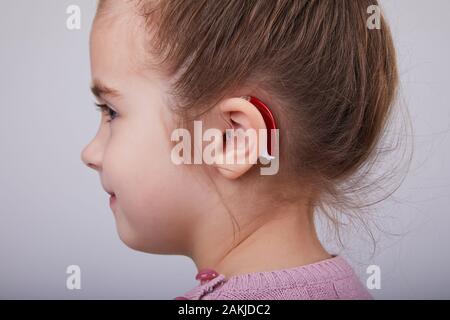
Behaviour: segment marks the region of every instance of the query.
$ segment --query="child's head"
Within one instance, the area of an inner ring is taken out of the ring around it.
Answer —
[[[116,197],[113,209],[120,237],[131,248],[156,253],[190,253],[194,242],[206,238],[205,233],[214,232],[228,246],[228,230],[262,222],[275,217],[274,209],[295,204],[304,209],[305,221],[310,221],[314,209],[327,194],[339,195],[339,185],[358,171],[361,166],[375,156],[375,151],[386,124],[397,87],[397,74],[394,48],[386,22],[382,18],[380,30],[368,30],[367,25],[367,7],[378,4],[376,0],[306,0],[288,1],[234,0],[220,1],[198,0],[132,0],[126,1],[100,0],[91,35],[91,65],[94,90],[101,103],[112,109],[103,113],[100,128],[95,138],[83,151],[83,161],[98,171],[104,188]],[[279,172],[272,176],[261,176],[257,164],[236,165],[220,164],[175,165],[171,160],[171,153],[175,144],[171,139],[172,131],[182,125],[191,130],[193,119],[202,120],[203,128],[216,128],[224,132],[230,125],[236,128],[257,129],[266,128],[258,109],[241,96],[254,96],[264,102],[274,113],[280,131]]]

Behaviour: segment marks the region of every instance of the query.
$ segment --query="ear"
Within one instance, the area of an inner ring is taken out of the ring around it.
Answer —
[[[257,163],[259,152],[258,148],[261,129],[267,129],[264,120],[259,110],[250,102],[244,97],[239,98],[231,98],[224,100],[218,104],[218,110],[222,119],[221,131],[224,138],[220,156],[224,161],[220,164],[215,164],[219,173],[229,179],[236,179],[243,175],[253,167]]]

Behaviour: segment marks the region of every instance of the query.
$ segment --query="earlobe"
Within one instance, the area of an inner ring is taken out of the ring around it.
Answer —
[[[230,130],[226,130],[225,137],[226,137],[225,142],[228,143],[230,142],[233,137],[232,131]]]

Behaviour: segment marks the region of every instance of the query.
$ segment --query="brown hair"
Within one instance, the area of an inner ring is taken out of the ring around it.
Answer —
[[[223,1],[205,0],[136,0],[138,11],[144,18],[149,37],[148,49],[157,60],[151,62],[165,71],[168,78],[174,79],[172,93],[176,102],[176,110],[186,116],[195,117],[207,111],[224,97],[243,87],[248,88],[250,93],[264,101],[273,111],[280,127],[281,150],[280,171],[294,171],[299,180],[308,182],[321,192],[315,204],[326,212],[333,221],[338,220],[324,207],[335,205],[348,209],[363,206],[355,204],[349,194],[359,188],[364,165],[375,162],[382,150],[377,149],[390,117],[398,83],[395,49],[386,20],[381,16],[381,29],[369,30],[366,23],[369,17],[367,10],[370,5],[379,5],[376,0],[230,0]]]

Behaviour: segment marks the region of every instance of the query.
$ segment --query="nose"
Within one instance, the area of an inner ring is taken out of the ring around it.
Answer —
[[[97,171],[101,171],[102,163],[103,152],[98,143],[96,140],[94,140],[86,146],[82,151],[81,154],[81,158],[85,165],[92,169],[96,170]]]

